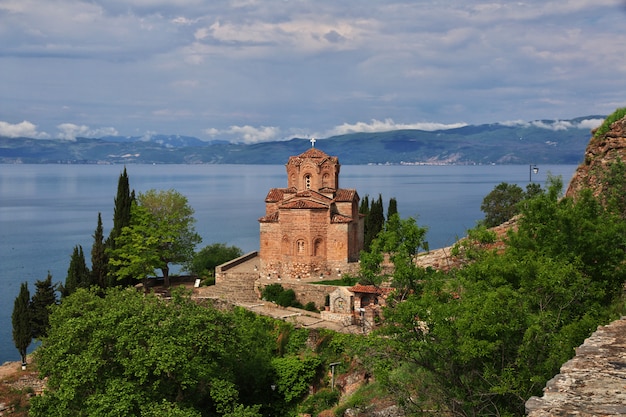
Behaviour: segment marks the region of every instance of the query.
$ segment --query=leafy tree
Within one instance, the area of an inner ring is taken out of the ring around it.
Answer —
[[[36,352],[41,375],[49,379],[45,394],[32,399],[30,416],[142,415],[151,416],[160,411],[173,416],[224,415],[261,417],[254,410],[258,408],[239,393],[236,381],[245,377],[236,373],[240,370],[238,362],[249,353],[241,350],[253,343],[248,339],[242,339],[242,333],[235,328],[232,315],[194,302],[184,292],[174,291],[171,301],[164,301],[155,296],[117,288],[107,289],[104,297],[100,297],[96,289],[79,289],[66,298],[50,317],[50,331]]]
[[[201,250],[194,255],[189,267],[189,271],[196,276],[205,277],[214,276],[215,268],[220,265],[226,262],[239,257],[243,255],[243,251],[239,248],[235,246],[227,246],[223,243],[215,243],[201,249]]]
[[[108,259],[106,253],[106,248],[104,240],[102,220],[101,213],[98,213],[98,218],[97,227],[93,235],[94,242],[91,251],[91,262],[92,266],[91,271],[91,282],[101,288],[106,288],[108,284],[107,275],[108,277]]]
[[[161,261],[158,251],[160,239],[158,235],[158,231],[154,229],[154,220],[151,214],[144,208],[134,203],[132,211],[132,224],[123,229],[121,235],[116,238],[116,250],[108,250],[110,270],[122,281],[129,277],[134,277],[135,280],[140,279],[144,281],[144,288],[147,288],[147,280],[149,276],[154,275]]]
[[[510,184],[503,182],[499,184],[484,198],[480,208],[485,214],[484,224],[488,227],[495,227],[509,220],[518,213],[518,204],[524,199],[524,193],[522,188],[515,184]]]
[[[421,281],[420,291],[408,292],[405,302],[388,304],[382,329],[385,346],[380,350],[396,368],[411,369],[430,385],[428,389],[440,399],[441,411],[461,415],[523,415],[525,400],[533,395],[539,395],[546,382],[599,324],[607,322],[619,312],[621,289],[626,277],[624,273],[624,223],[612,213],[605,211],[588,190],[576,200],[561,198],[562,182],[557,178],[549,178],[549,190],[538,194],[520,206],[521,214],[517,231],[510,231],[506,248],[499,251],[485,250],[462,269],[430,275]],[[422,397],[420,392],[405,389],[396,391],[403,396],[397,400],[415,412],[433,406],[431,399]],[[387,375],[384,379],[392,382],[391,372],[383,370]]]
[[[425,271],[414,263],[420,248],[427,249],[425,239],[427,228],[419,227],[414,218],[400,219],[399,214],[393,214],[385,226],[372,243],[369,252],[361,252],[360,267],[361,283],[378,285],[386,278],[382,273],[382,263],[386,255],[393,264],[393,285],[400,289],[401,293],[417,290],[418,282],[424,278]]]
[[[13,325],[12,335],[14,343],[21,356],[22,364],[26,364],[27,349],[32,340],[32,336],[31,311],[29,307],[30,294],[28,288],[28,284],[25,282],[20,285],[20,291],[14,302],[14,306],[12,314],[12,327]]]
[[[79,287],[85,288],[91,286],[91,275],[89,270],[86,265],[83,249],[81,245],[78,245],[74,247],[69,266],[65,283],[63,290],[63,296],[66,296],[74,292]]]
[[[131,224],[123,229],[121,234],[116,240],[116,249],[110,252],[111,256],[110,263],[114,265],[119,279],[129,276],[133,276],[137,279],[144,279],[158,268],[163,273],[165,287],[169,287],[169,263],[186,264],[192,260],[195,246],[201,239],[194,229],[193,209],[189,206],[186,197],[174,190],[162,191],[150,190],[145,193],[140,193],[137,198],[137,204],[133,204],[131,212]]]
[[[32,337],[36,339],[40,339],[46,336],[48,331],[50,310],[50,307],[57,304],[57,298],[55,290],[52,284],[52,276],[49,271],[45,280],[39,280],[35,282],[36,290],[30,302],[32,334]]]
[[[193,216],[194,210],[189,206],[187,198],[175,190],[159,191],[153,189],[139,194],[138,199],[140,205],[148,210],[153,217],[155,229],[158,231],[160,239],[158,249],[161,263],[158,267],[162,272],[168,287],[169,263],[183,264],[189,263],[193,258],[195,246],[201,242],[201,237],[195,232],[194,225],[196,220]]]
[[[275,358],[272,363],[276,371],[277,380],[276,387],[279,392],[283,395],[286,402],[289,403],[300,399],[306,394],[311,383],[318,372],[321,362],[319,358],[312,356],[308,356],[303,358],[288,356],[287,357]]]

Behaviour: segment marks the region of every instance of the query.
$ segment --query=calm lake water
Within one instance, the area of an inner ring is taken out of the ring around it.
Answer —
[[[106,237],[111,229],[117,182],[124,166],[72,165],[0,165],[0,324],[0,363],[10,360],[20,360],[12,340],[11,312],[22,281],[28,281],[31,295],[35,292],[34,281],[45,279],[49,270],[55,282],[64,282],[74,245],[82,245],[89,267],[92,236],[97,224],[97,214],[101,213]],[[397,199],[401,217],[416,217],[419,225],[428,227],[427,239],[432,249],[451,245],[483,216],[480,205],[485,195],[501,182],[515,183],[525,188],[529,181],[529,165],[508,166],[341,166],[340,187],[356,189],[361,197],[368,195],[375,198],[381,193],[385,207],[392,196]],[[287,186],[285,166],[215,165],[128,165],[127,169],[131,188],[140,193],[150,189],[175,189],[187,197],[195,211],[196,229],[204,240],[198,248],[213,243],[220,242],[240,247],[246,252],[258,249],[259,218],[264,214],[264,198],[270,188]],[[575,170],[575,165],[539,166],[540,171],[531,178],[543,186],[548,173],[561,176],[566,186]]]

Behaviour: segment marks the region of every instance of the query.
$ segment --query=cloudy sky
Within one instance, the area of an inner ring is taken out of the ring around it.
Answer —
[[[626,0],[417,0],[409,1],[379,0],[0,0],[0,135],[71,139],[77,136],[176,134],[249,143],[307,136],[322,138],[339,133],[410,128],[432,129],[445,126],[545,119],[568,119],[585,115],[606,114],[626,105]]]

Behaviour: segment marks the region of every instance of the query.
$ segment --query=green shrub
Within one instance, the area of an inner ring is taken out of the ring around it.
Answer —
[[[626,107],[622,108],[619,108],[606,118],[600,127],[596,131],[593,138],[598,138],[603,135],[607,133],[610,129],[611,124],[621,119],[626,116]]]
[[[302,414],[318,415],[320,412],[331,408],[337,404],[340,396],[339,390],[322,389],[313,395],[309,396],[299,407],[298,412]]]
[[[266,286],[265,286],[262,291],[262,298],[267,301],[276,302],[276,301],[281,293],[285,291],[281,284],[271,284]]]
[[[319,312],[314,302],[310,301],[304,305],[304,309],[308,311],[315,312]]]
[[[291,307],[302,308],[302,304],[297,301],[295,293],[292,289],[285,290],[281,284],[270,284],[265,287],[262,291],[262,298],[268,301],[273,302],[283,307]]]

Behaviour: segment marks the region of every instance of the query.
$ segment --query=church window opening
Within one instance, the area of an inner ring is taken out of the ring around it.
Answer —
[[[313,255],[316,256],[323,256],[323,242],[321,238],[319,238],[314,241],[314,245],[313,249],[314,253]]]
[[[298,240],[297,243],[297,254],[300,255],[304,255],[305,253],[305,244],[304,240]]]
[[[308,174],[304,176],[305,182],[305,187],[306,189],[310,189],[311,187],[311,176]]]

